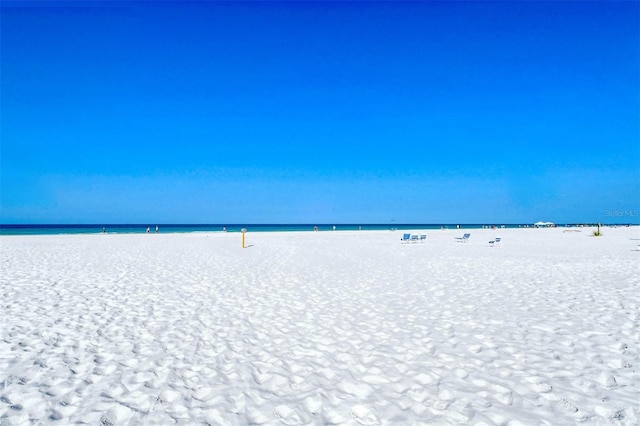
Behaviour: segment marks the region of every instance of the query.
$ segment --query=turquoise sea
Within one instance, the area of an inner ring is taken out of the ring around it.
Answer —
[[[151,233],[155,233],[157,225],[159,233],[219,232],[224,229],[228,232],[240,232],[243,228],[250,232],[274,232],[307,231],[313,232],[316,226],[320,232],[333,231],[335,226],[335,231],[377,230],[381,231],[398,230],[433,230],[445,228],[450,229],[456,229],[458,224],[310,224],[91,224],[67,225],[51,224],[47,225],[39,224],[37,225],[0,225],[0,235],[41,235],[64,234],[95,234],[105,232],[111,234],[117,233],[122,234],[146,233],[148,228]],[[461,229],[477,229],[493,225],[470,224],[460,224]],[[531,225],[510,224],[496,226],[510,228],[526,227]]]

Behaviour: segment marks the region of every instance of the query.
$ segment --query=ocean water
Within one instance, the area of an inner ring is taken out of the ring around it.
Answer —
[[[125,234],[146,233],[147,228],[154,234],[157,225],[159,233],[218,232],[222,232],[224,228],[228,232],[240,232],[243,228],[250,232],[275,232],[306,231],[313,232],[316,226],[320,232],[335,231],[348,231],[367,230],[386,231],[419,230],[456,229],[458,224],[334,224],[187,224],[97,224],[59,225],[53,224],[47,225],[39,224],[37,225],[0,225],[0,235],[42,235],[65,234],[98,234],[104,231],[109,234]],[[460,229],[478,229],[492,225],[471,224],[461,224]],[[518,224],[507,224],[498,227],[515,228],[529,226]]]

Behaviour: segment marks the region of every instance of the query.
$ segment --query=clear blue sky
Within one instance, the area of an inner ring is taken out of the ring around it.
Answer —
[[[529,223],[540,220],[560,222],[640,222],[640,3],[636,1],[542,2],[155,2],[3,2],[1,7],[1,223],[390,223]]]

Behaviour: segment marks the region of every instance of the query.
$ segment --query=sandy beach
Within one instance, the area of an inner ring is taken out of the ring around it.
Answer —
[[[0,236],[0,424],[201,424],[224,425],[265,424],[303,425],[344,424],[448,424],[477,425],[640,424],[640,228],[603,228],[603,237],[592,237],[592,228],[409,231],[428,235],[425,242],[401,243],[402,231],[248,232],[243,250],[239,233]],[[472,235],[466,244],[455,241],[466,231]]]

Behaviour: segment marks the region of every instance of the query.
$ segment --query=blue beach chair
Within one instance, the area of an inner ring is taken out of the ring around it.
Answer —
[[[500,237],[496,237],[494,240],[490,241],[489,240],[489,244],[492,248],[493,247],[501,242],[501,238]]]
[[[457,242],[465,243],[469,240],[470,236],[470,234],[468,233],[466,233],[462,236],[464,237],[457,237],[455,238]]]

